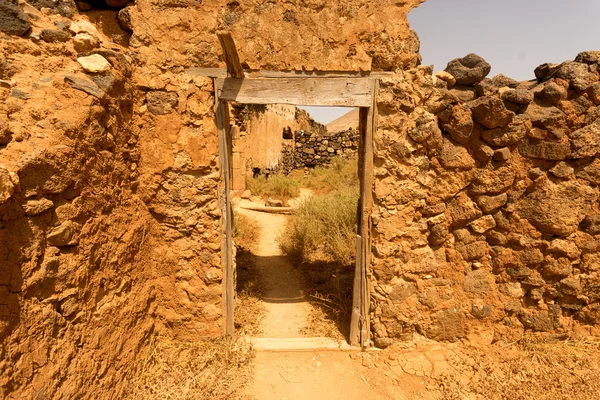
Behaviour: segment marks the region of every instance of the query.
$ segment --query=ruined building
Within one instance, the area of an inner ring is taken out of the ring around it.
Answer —
[[[358,0],[252,1],[145,0],[105,2],[120,9],[94,9],[99,4],[66,0],[10,0],[0,3],[0,398],[90,398],[100,391],[115,399],[153,334],[187,340],[224,334],[228,315],[224,297],[222,177],[220,150],[213,78],[184,73],[189,67],[225,68],[225,61],[216,31],[228,31],[235,40],[242,66],[248,71],[347,71],[377,81],[374,110],[377,123],[372,142],[372,210],[367,215],[369,241],[366,269],[367,311],[363,313],[369,345],[384,346],[417,333],[436,340],[506,340],[527,330],[559,335],[600,334],[600,216],[598,206],[600,175],[600,52],[586,52],[560,65],[541,64],[533,82],[517,82],[505,76],[487,77],[491,66],[474,54],[450,62],[444,73],[420,65],[418,36],[408,26],[406,14],[423,1]]]

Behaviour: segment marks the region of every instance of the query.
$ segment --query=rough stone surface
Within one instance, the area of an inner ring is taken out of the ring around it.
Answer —
[[[148,111],[154,114],[161,115],[169,114],[174,112],[178,104],[178,97],[177,93],[173,92],[163,91],[151,91],[146,95],[146,99],[148,104]]]
[[[15,35],[22,36],[30,30],[31,25],[26,17],[16,4],[5,1],[0,4],[0,31],[10,35]]]
[[[471,53],[464,57],[455,59],[449,62],[445,70],[448,73],[455,78],[456,84],[463,85],[472,85],[477,83],[484,79],[488,75],[491,70],[491,66],[482,58],[475,54]]]
[[[552,234],[564,237],[576,231],[579,225],[591,208],[598,195],[596,191],[575,181],[571,181],[559,183],[553,183],[547,180],[543,180],[535,183],[533,189],[518,203],[516,211],[544,233]]]
[[[54,204],[51,200],[43,198],[36,200],[28,200],[24,205],[25,214],[31,216],[40,214],[52,208]]]
[[[507,126],[511,122],[515,115],[513,112],[507,110],[502,100],[497,97],[487,96],[474,101],[471,105],[474,120],[489,129]]]
[[[56,29],[43,29],[40,34],[40,39],[46,42],[50,43],[63,42],[67,42],[71,40],[71,37],[70,33],[64,30]]]
[[[99,54],[95,54],[87,56],[79,57],[77,59],[78,62],[86,72],[93,73],[100,73],[109,71],[111,68],[111,64],[104,57]]]

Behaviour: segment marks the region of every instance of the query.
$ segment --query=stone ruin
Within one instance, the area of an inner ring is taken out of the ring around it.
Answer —
[[[598,186],[600,182],[600,52],[590,51],[560,65],[541,64],[533,81],[517,82],[500,75],[488,79],[489,65],[475,54],[452,61],[441,74],[420,65],[419,44],[405,17],[421,0],[397,2],[389,0],[341,2],[318,0],[291,3],[252,1],[138,0],[121,11],[78,8],[72,0],[0,3],[0,292],[0,398],[90,398],[99,391],[117,399],[154,334],[184,340],[221,335],[225,329],[222,299],[220,181],[212,79],[183,74],[186,67],[223,67],[216,30],[228,30],[235,39],[246,68],[257,70],[394,71],[394,76],[382,78],[377,103],[378,125],[375,138],[372,264],[370,270],[372,340],[378,347],[411,338],[416,332],[434,340],[491,342],[516,338],[528,330],[561,337],[599,335],[600,307]]]
[[[357,159],[358,155],[359,139],[359,133],[357,129],[349,129],[344,131],[334,132],[325,136],[316,134],[309,131],[295,131],[291,140],[284,142],[279,163],[282,171],[288,173],[294,170],[299,170],[329,165],[334,158],[351,159]]]

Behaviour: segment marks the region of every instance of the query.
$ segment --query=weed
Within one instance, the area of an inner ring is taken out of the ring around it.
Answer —
[[[265,197],[270,197],[282,200],[287,200],[298,196],[300,192],[300,182],[292,178],[282,174],[278,174],[267,177],[262,175],[255,177],[247,177],[246,184],[247,188],[255,195]]]
[[[315,193],[324,194],[336,191],[342,191],[351,188],[358,188],[359,184],[357,169],[357,160],[349,160],[338,158],[334,158],[329,166],[318,166],[311,170],[302,180],[303,186],[312,189]]]
[[[348,188],[341,191],[336,191],[324,195],[311,197],[303,201],[294,217],[290,219],[286,225],[284,233],[280,238],[280,246],[283,252],[292,255],[297,256],[303,261],[332,261],[344,265],[351,264],[355,256],[357,203],[359,198],[358,190],[354,188]]]

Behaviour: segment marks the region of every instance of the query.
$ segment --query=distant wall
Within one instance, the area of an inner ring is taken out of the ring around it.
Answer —
[[[256,169],[266,173],[280,170],[280,161],[285,147],[284,130],[290,133],[297,131],[310,132],[316,135],[323,135],[326,131],[325,126],[314,121],[306,111],[298,108],[294,105],[274,104],[270,105],[231,105],[233,124],[232,132],[233,142],[233,173],[232,186],[234,190],[245,190],[245,177]]]
[[[351,129],[326,136],[316,135],[303,131],[296,131],[293,139],[286,142],[283,148],[280,161],[280,167],[284,172],[288,173],[296,169],[301,169],[329,164],[333,158],[338,157],[349,159],[356,158],[359,144],[359,134],[357,129]]]

